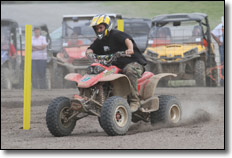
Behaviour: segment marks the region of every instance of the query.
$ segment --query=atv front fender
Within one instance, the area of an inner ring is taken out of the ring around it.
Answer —
[[[72,73],[68,74],[64,77],[66,80],[73,81],[78,83],[79,81],[82,77],[80,74],[76,73]]]
[[[104,77],[99,80],[99,82],[110,82],[113,87],[113,95],[116,96],[127,97],[127,95],[129,95],[132,91],[132,86],[130,82],[128,77],[126,75],[120,74],[111,74],[113,75],[109,75]]]

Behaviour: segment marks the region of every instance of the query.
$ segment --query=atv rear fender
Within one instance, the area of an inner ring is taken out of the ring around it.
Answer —
[[[141,95],[142,100],[145,100],[154,96],[155,94],[155,90],[157,86],[157,85],[161,78],[165,77],[170,76],[176,77],[178,75],[171,73],[161,73],[156,75],[155,75],[148,80],[142,85],[141,86],[139,93],[140,97]]]

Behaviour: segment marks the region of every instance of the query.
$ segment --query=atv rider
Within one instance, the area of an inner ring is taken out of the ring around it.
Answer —
[[[114,61],[112,64],[122,69],[122,73],[126,75],[129,79],[133,87],[133,90],[128,99],[129,99],[131,110],[133,112],[137,111],[140,106],[140,100],[138,96],[137,83],[137,79],[139,79],[142,75],[145,70],[144,67],[145,66],[147,62],[145,58],[140,51],[131,36],[123,32],[116,30],[112,29],[112,23],[110,17],[106,15],[98,15],[94,17],[93,18],[90,25],[94,30],[97,36],[97,38],[90,46],[87,50],[86,53],[87,56],[91,57],[93,54],[104,55],[115,53],[119,51],[125,51],[125,53],[129,56],[127,57],[121,57],[116,60],[118,61]]]

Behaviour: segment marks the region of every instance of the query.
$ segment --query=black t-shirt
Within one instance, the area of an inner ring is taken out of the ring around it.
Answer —
[[[140,51],[131,36],[123,32],[116,30],[111,30],[109,35],[103,38],[102,40],[96,39],[93,43],[89,48],[93,50],[94,54],[103,55],[111,54],[115,53],[119,51],[124,51],[128,49],[125,43],[125,41],[127,38],[131,40],[133,43],[134,54],[130,57],[122,57],[117,59],[117,61],[113,62],[113,66],[114,65],[122,69],[128,64],[132,62],[137,62],[141,64],[142,65],[146,65],[147,62],[145,58]]]

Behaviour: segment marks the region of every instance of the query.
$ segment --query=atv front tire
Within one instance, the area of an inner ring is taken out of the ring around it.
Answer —
[[[66,136],[70,135],[74,128],[76,124],[76,120],[72,119],[68,120],[68,116],[69,118],[73,113],[73,111],[69,108],[71,107],[70,100],[69,98],[63,97],[59,97],[55,99],[49,104],[49,106],[46,115],[46,120],[47,126],[51,134],[57,137]]]
[[[105,101],[101,110],[101,115],[100,120],[101,126],[104,130],[109,136],[124,135],[125,135],[129,128],[131,123],[131,112],[130,107],[125,99],[121,97],[117,96],[114,96],[109,98]]]
[[[159,110],[151,113],[150,115],[151,123],[152,124],[160,123],[160,122],[168,125],[169,126],[174,126],[178,124],[180,122],[182,114],[181,105],[179,101],[178,101],[176,97],[172,96],[165,95],[161,95],[160,97],[159,95]]]

